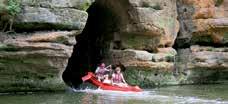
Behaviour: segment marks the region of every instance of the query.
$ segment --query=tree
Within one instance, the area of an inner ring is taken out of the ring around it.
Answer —
[[[19,0],[1,0],[2,4],[1,2],[0,9],[0,19],[2,26],[3,29],[1,30],[4,32],[8,30],[9,31],[13,31],[12,27],[15,20],[16,15],[21,11],[21,7],[20,2]]]

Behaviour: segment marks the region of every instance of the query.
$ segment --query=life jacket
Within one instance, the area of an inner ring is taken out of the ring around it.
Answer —
[[[122,83],[123,79],[122,81],[121,73],[117,74],[115,73],[113,77],[113,83]]]

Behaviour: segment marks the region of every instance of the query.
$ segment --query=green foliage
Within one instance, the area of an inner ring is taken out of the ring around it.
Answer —
[[[21,10],[20,0],[0,0],[0,11],[1,15],[0,16],[1,18],[0,23],[1,21],[0,28],[2,28],[2,30],[0,31],[7,32],[5,31],[12,32],[13,32],[12,26],[14,22],[15,18],[15,17]]]
[[[8,0],[8,6],[6,8],[8,12],[11,16],[15,16],[16,15],[21,11],[20,2],[19,0]]]
[[[17,51],[20,50],[15,47],[16,46],[10,45],[0,44],[0,51],[10,51],[8,52],[13,51]]]
[[[219,6],[225,1],[223,0],[214,0],[215,2],[215,6]]]

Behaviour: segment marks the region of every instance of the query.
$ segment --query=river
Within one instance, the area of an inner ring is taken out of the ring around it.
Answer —
[[[217,84],[213,85],[195,85],[177,86],[173,86],[151,89],[144,89],[145,91],[139,93],[127,92],[123,92],[107,91],[91,89],[82,90],[68,91],[64,92],[48,93],[41,93],[19,94],[1,94],[0,97],[0,103],[3,104],[228,104],[228,84],[218,85],[220,84]]]

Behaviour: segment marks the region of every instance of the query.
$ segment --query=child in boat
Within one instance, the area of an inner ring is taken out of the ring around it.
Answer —
[[[114,85],[123,86],[127,86],[128,85],[125,80],[122,73],[121,74],[121,69],[118,65],[115,69],[115,71],[112,75],[112,81]]]
[[[105,72],[104,77],[103,83],[110,84],[112,84],[111,75],[110,77],[109,72]]]
[[[96,76],[98,79],[98,81],[102,81],[104,78],[105,71],[106,72],[110,70],[106,68],[109,68],[111,66],[105,67],[105,64],[103,63],[101,63],[99,67],[98,66],[95,72]]]

